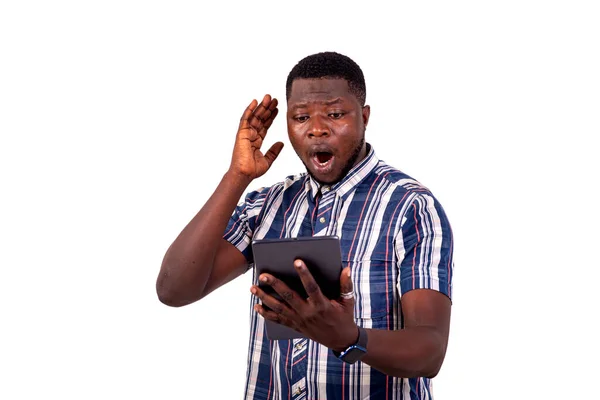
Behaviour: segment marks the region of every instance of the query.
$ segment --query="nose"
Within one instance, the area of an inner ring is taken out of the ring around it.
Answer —
[[[330,131],[329,127],[325,121],[319,116],[314,116],[316,117],[311,118],[309,123],[311,124],[308,130],[308,137],[319,137],[326,136],[330,135]]]

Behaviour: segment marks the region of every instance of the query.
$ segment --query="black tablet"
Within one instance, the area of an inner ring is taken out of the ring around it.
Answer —
[[[337,299],[340,295],[340,276],[342,268],[340,242],[337,236],[319,236],[317,237],[304,237],[281,239],[272,239],[256,240],[252,242],[254,260],[257,276],[263,273],[269,273],[281,280],[302,297],[307,298],[305,290],[293,264],[295,259],[302,259],[320,287],[323,294],[330,299]],[[266,320],[267,335],[271,340],[301,338],[302,334],[282,325]],[[267,293],[281,300],[280,296],[268,285],[259,283],[260,287]]]

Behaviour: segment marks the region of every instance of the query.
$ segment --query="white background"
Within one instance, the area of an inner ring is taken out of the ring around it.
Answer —
[[[455,235],[455,292],[449,349],[442,370],[433,383],[436,399],[522,399],[596,397],[598,365],[598,299],[598,137],[600,133],[600,15],[595,1],[429,2],[381,6],[376,2],[319,2],[166,2],[150,1],[56,2],[3,1],[0,6],[0,240],[0,311],[0,399],[237,399],[242,397],[246,366],[250,273],[198,303],[175,310],[157,301],[154,284],[165,250],[203,204],[227,169],[239,117],[249,101],[269,93],[280,99],[285,113],[285,79],[292,66],[306,55],[331,49],[352,57],[364,70],[372,113],[367,135],[379,157],[421,181],[435,193],[451,219]],[[279,139],[287,143],[275,167],[252,186],[271,184],[302,169],[287,139],[284,118],[279,116],[268,135],[268,144]]]

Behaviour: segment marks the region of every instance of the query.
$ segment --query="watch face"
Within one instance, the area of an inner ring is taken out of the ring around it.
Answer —
[[[350,348],[343,354],[341,358],[344,362],[352,364],[356,362],[362,358],[366,352],[366,349],[360,346],[356,345],[355,345]]]

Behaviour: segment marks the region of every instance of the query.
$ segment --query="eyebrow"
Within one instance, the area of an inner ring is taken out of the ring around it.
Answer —
[[[321,104],[328,106],[336,104],[343,103],[343,99],[339,97],[334,99],[321,102]],[[293,104],[292,109],[304,108],[307,107],[307,103],[298,103],[294,105]]]

